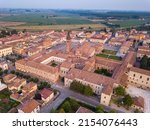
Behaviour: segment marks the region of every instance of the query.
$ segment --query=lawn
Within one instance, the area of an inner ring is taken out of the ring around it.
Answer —
[[[116,51],[104,49],[102,52],[106,54],[115,55],[116,55],[117,52]]]
[[[106,58],[115,60],[120,61],[122,60],[122,58],[114,55],[110,55],[101,53],[102,54],[98,54],[95,56]]]
[[[95,73],[103,75],[110,77],[112,77],[112,73],[110,72],[106,69],[102,68],[103,69],[98,69],[94,71]]]
[[[12,93],[8,90],[6,89],[0,92],[0,113],[7,113],[10,109],[19,105],[19,104],[20,103],[10,99],[10,94]]]

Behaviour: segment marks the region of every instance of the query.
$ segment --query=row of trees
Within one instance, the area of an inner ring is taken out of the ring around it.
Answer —
[[[12,30],[2,30],[0,33],[0,38],[7,37],[5,36],[10,36],[14,34],[18,34],[18,32],[14,29]]]
[[[93,95],[93,91],[90,86],[83,85],[83,84],[79,82],[74,80],[71,84],[70,87],[70,89],[79,93],[83,94],[87,96],[92,96]]]
[[[41,90],[44,88],[50,88],[51,87],[51,83],[50,85],[49,83],[45,81],[41,81],[40,84],[39,81],[39,79],[35,77],[31,77],[30,75],[26,75],[20,72],[18,72],[14,70],[12,70],[11,73],[14,74],[19,77],[24,78],[29,82],[30,82],[39,83],[39,86],[38,84],[38,89]]]
[[[4,75],[2,74],[7,74],[8,72],[8,70],[3,70],[1,67],[0,70],[0,76]]]

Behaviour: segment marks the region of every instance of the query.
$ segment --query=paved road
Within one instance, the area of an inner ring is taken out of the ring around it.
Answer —
[[[41,108],[40,114],[41,113],[46,113],[50,112],[51,109],[57,109],[57,107],[66,99],[64,98],[70,97],[75,98],[75,99],[83,102],[87,104],[91,105],[95,107],[99,105],[100,105],[99,100],[97,97],[88,97],[77,93],[72,91],[67,88],[65,88],[59,85],[53,85],[52,88],[57,89],[59,92],[60,90],[60,95],[53,101],[48,103],[48,104]],[[105,110],[108,111],[109,111],[113,108],[107,107],[105,106]],[[122,112],[120,111],[119,111],[117,112]]]

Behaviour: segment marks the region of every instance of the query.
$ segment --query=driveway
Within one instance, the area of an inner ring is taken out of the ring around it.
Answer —
[[[129,85],[127,91],[131,96],[142,96],[143,97],[145,101],[145,105],[144,112],[149,113],[150,113],[150,91],[148,91],[138,88],[134,86]]]

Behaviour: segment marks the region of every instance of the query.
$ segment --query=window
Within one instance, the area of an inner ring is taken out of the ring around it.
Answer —
[[[135,73],[133,76],[135,77]]]
[[[140,79],[142,79],[142,76],[140,76]]]
[[[147,81],[149,81],[149,78],[147,78]]]

